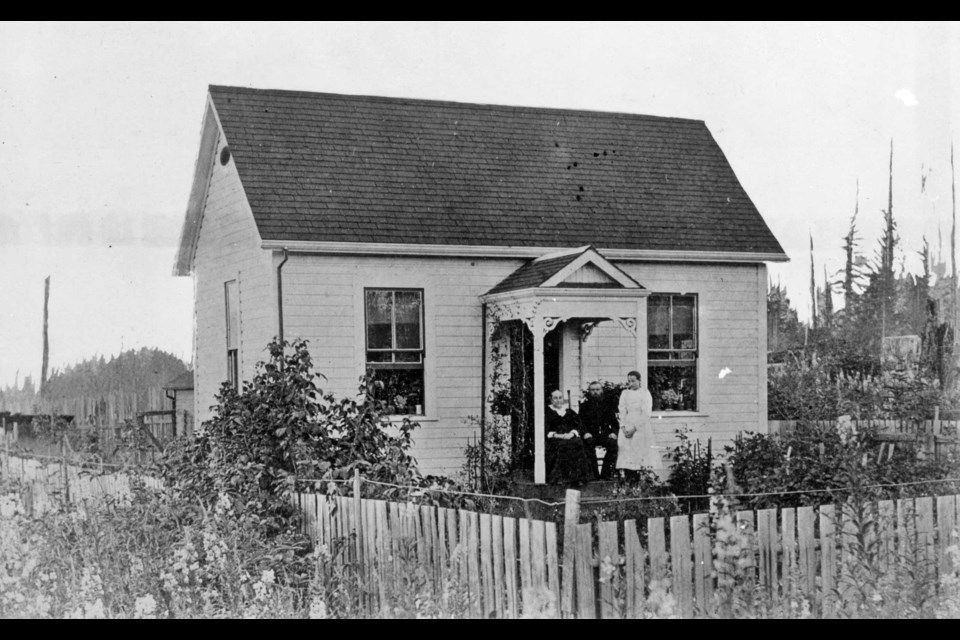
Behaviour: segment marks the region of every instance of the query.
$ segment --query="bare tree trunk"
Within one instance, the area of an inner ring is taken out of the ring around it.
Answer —
[[[952,198],[952,218],[951,241],[951,263],[953,316],[952,320],[953,334],[953,352],[956,353],[956,347],[958,342],[957,333],[958,316],[957,291],[956,242],[956,197],[954,161],[953,143],[951,140],[951,176]]]
[[[811,306],[811,325],[815,331],[818,327],[818,322],[817,305],[816,292],[815,277],[812,232],[810,235],[810,284]]]
[[[47,382],[49,354],[48,331],[48,307],[50,284],[50,276],[45,277],[44,305],[43,320],[43,343],[42,366],[40,386],[40,393],[41,397],[45,396]]]
[[[893,140],[891,140],[889,165],[888,202],[888,208],[886,214],[886,223],[889,240],[885,248],[885,258],[887,266],[892,273],[894,264],[893,219],[892,188],[892,180],[893,174],[892,170],[893,162]]]

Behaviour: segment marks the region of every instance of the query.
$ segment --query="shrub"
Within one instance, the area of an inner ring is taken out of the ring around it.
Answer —
[[[706,451],[701,449],[699,441],[691,442],[688,428],[675,430],[678,442],[672,451],[671,457],[672,461],[668,478],[667,485],[676,496],[695,495],[706,495],[710,489],[715,471],[712,450],[712,441],[708,440]],[[709,498],[696,498],[684,500],[686,511],[705,511],[709,504]]]
[[[167,483],[186,495],[209,502],[223,492],[241,504],[253,504],[269,526],[283,528],[291,512],[287,499],[299,478],[320,481],[346,480],[359,468],[367,479],[402,485],[418,482],[420,477],[410,452],[413,424],[407,418],[397,425],[385,418],[383,402],[373,399],[376,382],[362,377],[357,398],[339,398],[318,388],[306,342],[297,340],[289,350],[275,340],[269,345],[270,361],[258,363],[253,381],[245,382],[239,393],[226,383],[220,390],[213,418],[203,424],[192,438],[182,439],[169,449],[163,461],[163,475]]]
[[[747,494],[763,493],[768,494],[742,498],[742,502],[752,508],[789,507],[837,503],[853,497],[863,501],[960,492],[960,485],[949,481],[958,471],[957,462],[951,457],[938,462],[914,442],[897,442],[891,458],[887,447],[881,457],[881,442],[875,429],[862,427],[855,431],[851,424],[840,423],[836,429],[822,429],[800,425],[795,433],[784,436],[747,433],[732,446],[726,446],[725,463],[730,466],[738,491]],[[716,486],[717,491],[724,491],[724,486]],[[904,486],[880,486],[876,485],[908,485]]]
[[[832,356],[803,355],[791,357],[768,373],[768,415],[771,419],[809,421],[832,420],[842,415],[849,415],[858,420],[885,419],[910,420],[923,420],[932,418],[935,406],[941,404],[942,396],[939,380],[924,370],[914,373],[891,371],[879,376],[845,368],[840,360]]]
[[[494,494],[508,491],[512,485],[512,475],[515,469],[514,461],[511,452],[511,426],[509,418],[502,415],[494,414],[481,423],[482,419],[477,417],[469,417],[466,422],[474,427],[476,434],[483,434],[483,438],[468,444],[464,449],[464,464],[460,475],[464,485],[470,491],[480,490]]]

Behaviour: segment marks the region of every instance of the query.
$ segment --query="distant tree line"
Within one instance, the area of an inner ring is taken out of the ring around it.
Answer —
[[[127,350],[107,360],[102,356],[87,359],[61,370],[53,370],[47,381],[42,393],[34,388],[32,381],[27,378],[22,389],[16,385],[0,390],[0,411],[40,414],[74,415],[76,423],[96,423],[108,425],[134,417],[136,412],[159,409],[163,406],[163,385],[189,369],[180,358],[156,348],[142,348],[138,350]]]

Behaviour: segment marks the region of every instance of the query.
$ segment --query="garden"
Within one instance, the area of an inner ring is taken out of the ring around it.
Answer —
[[[319,390],[305,342],[283,347],[271,344],[271,356],[239,393],[226,385],[221,391],[215,416],[191,439],[174,442],[145,474],[164,479],[165,489],[159,492],[133,482],[129,497],[77,504],[67,501],[47,513],[30,513],[23,488],[4,475],[0,495],[0,617],[81,617],[190,618],[465,617],[471,614],[467,584],[454,572],[437,582],[418,561],[415,540],[396,550],[398,567],[375,612],[366,605],[360,565],[345,559],[353,543],[349,538],[316,545],[291,498],[301,491],[350,496],[358,470],[363,477],[362,497],[548,521],[563,525],[563,501],[517,499],[509,494],[508,421],[486,431],[484,477],[465,471],[481,451],[468,451],[468,464],[461,478],[422,477],[410,453],[415,424],[407,420],[393,433],[381,428],[386,411],[364,378],[359,399],[336,398]],[[824,606],[799,592],[774,598],[749,575],[753,550],[737,518],[738,510],[783,509],[960,494],[954,457],[925,455],[921,446],[903,441],[892,454],[880,455],[879,433],[847,423],[824,430],[811,423],[787,435],[748,434],[720,452],[678,432],[671,472],[664,482],[647,473],[632,484],[614,484],[605,497],[584,498],[579,522],[636,522],[639,543],[648,546],[647,519],[706,512],[712,541],[709,551],[715,605],[696,614],[720,617],[817,617]],[[850,577],[835,615],[854,617],[957,616],[960,605],[960,582],[953,563],[938,573],[925,570],[925,559],[907,544],[898,560],[882,571],[876,533],[882,515],[868,509],[858,514],[859,545],[843,546]],[[613,610],[641,617],[678,617],[682,608],[670,583],[672,564],[664,564],[662,577],[649,583],[640,608],[629,608],[624,555],[595,556],[600,598],[616,602]],[[558,604],[548,594],[527,594],[521,614],[526,617],[556,617]],[[771,383],[797,387],[790,375],[812,375],[799,364]],[[841,407],[854,393],[834,380],[828,385]],[[956,543],[943,547],[955,563]]]

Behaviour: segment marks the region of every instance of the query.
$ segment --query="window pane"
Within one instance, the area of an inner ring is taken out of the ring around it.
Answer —
[[[655,349],[665,349],[670,348],[669,339],[670,307],[670,296],[655,296],[651,295],[648,300],[648,348]]]
[[[236,389],[238,389],[238,350],[232,349],[227,352],[227,382]]]
[[[648,366],[649,376],[649,388],[653,401],[654,410],[666,411],[673,410],[684,410],[693,411],[697,410],[696,375],[696,367],[694,362],[687,366],[662,366],[652,365]]]
[[[367,362],[375,363],[392,362],[392,352],[388,351],[367,351]]]
[[[392,319],[393,291],[367,290],[366,295],[367,349],[392,349]]]
[[[421,362],[422,354],[419,352],[394,352],[395,358],[395,362],[402,363],[417,363]]]
[[[374,379],[382,384],[375,385],[374,397],[384,402],[386,406],[386,411],[391,414],[417,414],[418,404],[422,415],[423,393],[423,369],[392,369],[390,370],[376,370],[372,371]]]
[[[696,349],[695,330],[695,303],[693,298],[688,296],[673,296],[673,349]]]
[[[421,293],[416,291],[397,291],[395,295],[396,313],[396,336],[397,342],[396,349],[421,349]]]

